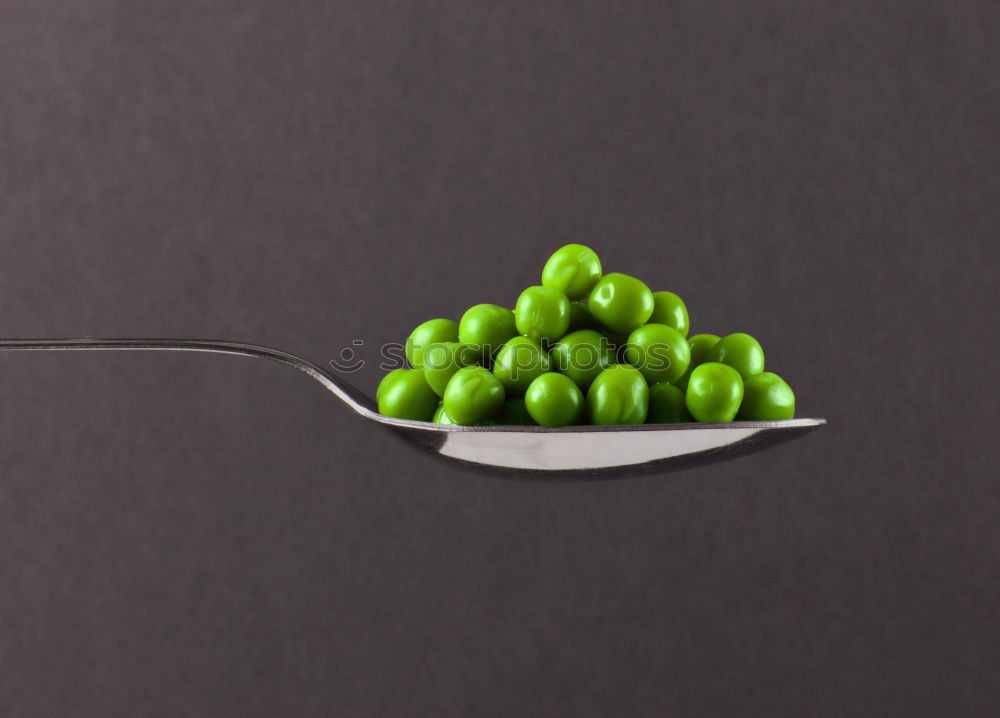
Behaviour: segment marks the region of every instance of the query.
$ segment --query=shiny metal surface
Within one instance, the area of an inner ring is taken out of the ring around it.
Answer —
[[[108,351],[188,351],[230,354],[266,359],[289,365],[309,375],[365,419],[379,423],[402,438],[437,457],[466,467],[510,478],[612,479],[660,472],[720,461],[767,448],[803,435],[825,424],[826,420],[809,418],[775,421],[711,424],[697,423],[625,426],[524,427],[508,426],[462,427],[396,419],[378,414],[374,401],[337,375],[306,360],[286,352],[256,345],[212,340],[166,339],[24,339],[0,341],[0,351]]]

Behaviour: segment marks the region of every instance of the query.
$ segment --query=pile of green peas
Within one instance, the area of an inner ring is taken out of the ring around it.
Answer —
[[[689,315],[682,298],[669,291],[652,291],[640,279],[620,273],[603,274],[598,254],[586,246],[571,243],[557,250],[542,268],[541,285],[525,288],[512,309],[492,304],[479,304],[468,309],[457,323],[449,319],[432,319],[417,326],[406,341],[405,354],[411,368],[396,369],[383,377],[376,395],[381,414],[397,418],[455,425],[533,425],[550,426],[774,420],[794,418],[795,393],[779,375],[764,371],[764,354],[760,344],[747,333],[689,335]]]

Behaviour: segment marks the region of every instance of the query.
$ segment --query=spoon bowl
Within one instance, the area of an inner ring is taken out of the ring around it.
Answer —
[[[69,350],[180,351],[223,353],[270,360],[294,367],[310,376],[362,417],[380,425],[419,448],[440,459],[507,478],[566,479],[614,479],[656,473],[717,462],[764,449],[798,437],[825,424],[825,419],[808,418],[774,421],[607,426],[540,427],[536,426],[456,426],[398,419],[379,414],[373,400],[338,375],[287,352],[251,344],[211,340],[173,339],[21,339],[0,341],[0,351],[65,351]]]
[[[402,438],[440,458],[510,478],[616,479],[658,473],[717,462],[764,449],[788,441],[825,424],[825,420],[804,418],[781,421],[608,426],[533,427],[507,426],[476,427],[442,426],[420,422],[382,422]]]

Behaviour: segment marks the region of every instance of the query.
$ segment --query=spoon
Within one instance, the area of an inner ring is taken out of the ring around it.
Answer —
[[[231,354],[266,359],[294,367],[309,375],[365,419],[376,422],[421,449],[437,457],[465,466],[510,478],[612,479],[655,473],[716,462],[764,449],[803,435],[827,423],[822,418],[720,423],[684,423],[649,425],[543,427],[535,426],[455,426],[392,418],[378,413],[375,402],[341,377],[290,353],[256,345],[213,340],[169,339],[22,339],[0,341],[0,351],[73,350],[180,351]]]

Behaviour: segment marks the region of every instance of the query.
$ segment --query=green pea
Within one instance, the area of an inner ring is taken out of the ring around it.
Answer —
[[[514,310],[516,329],[520,334],[540,342],[554,341],[566,333],[570,320],[570,310],[569,301],[565,294],[558,290],[542,286],[534,286],[527,289],[519,296]]]
[[[493,373],[503,386],[507,394],[511,396],[523,395],[529,386],[536,378],[549,370],[550,363],[547,355],[536,340],[526,337],[513,337],[502,347],[496,357],[493,367]]]
[[[570,303],[570,322],[566,333],[570,333],[582,329],[592,329],[596,327],[596,324],[587,305],[580,301],[574,301]]]
[[[440,404],[435,412],[432,420],[434,424],[451,425],[455,425],[455,423],[448,415],[444,408],[443,404]]]
[[[438,402],[438,397],[427,383],[421,370],[413,369],[397,369],[386,375],[381,381],[376,393],[379,413],[390,417],[420,421],[431,421]]]
[[[668,291],[653,292],[654,309],[647,323],[662,324],[676,329],[682,336],[687,337],[689,330],[689,318],[687,308],[679,296]]]
[[[618,364],[605,369],[592,383],[587,394],[587,403],[591,423],[597,425],[645,424],[648,410],[649,394],[647,382],[640,372],[632,366]]]
[[[743,395],[743,382],[738,372],[730,366],[716,362],[706,362],[697,367],[691,374],[685,398],[686,406],[693,417],[700,422],[728,422],[733,420],[739,408]]]
[[[633,277],[619,273],[611,273],[603,277],[598,281],[590,295],[588,305],[594,318],[613,333],[628,334],[648,321],[654,308],[653,294],[644,283]]]
[[[443,399],[443,405],[447,414],[457,425],[474,425],[490,418],[499,411],[503,404],[505,396],[503,387],[499,380],[484,367],[461,367],[452,377],[447,386]]]
[[[750,335],[743,333],[733,333],[722,338],[713,346],[706,357],[706,361],[713,362],[719,362],[730,366],[738,371],[743,379],[761,373],[764,369],[764,354],[760,344]]]
[[[456,421],[452,420],[445,410],[443,404],[440,404],[433,418],[433,423],[445,425],[459,425]],[[499,422],[488,419],[478,424],[483,426],[488,425],[492,425]]]
[[[601,277],[602,271],[600,260],[594,251],[582,244],[568,244],[555,252],[546,263],[542,272],[542,286],[558,290],[572,299],[578,299],[584,297]]]
[[[650,384],[661,382],[670,383],[680,378],[689,365],[690,359],[690,346],[680,332],[673,328],[662,324],[647,324],[631,332],[625,351],[626,362],[636,367]]]
[[[665,383],[659,383],[649,387],[649,407],[647,419],[647,423],[654,424],[685,422],[691,422],[693,419],[686,407],[684,392],[676,386]]]
[[[424,348],[422,356],[424,376],[432,390],[439,396],[443,396],[448,382],[457,370],[462,367],[475,365],[480,356],[474,347],[456,342],[445,342],[430,345]]]
[[[785,420],[794,418],[795,408],[795,396],[790,386],[779,375],[769,372],[764,372],[744,379],[744,395],[736,419],[742,421]]]
[[[515,324],[514,315],[511,310],[492,304],[480,304],[472,307],[465,312],[460,320],[458,340],[462,343],[474,346],[485,357],[489,357],[508,340],[518,334]]]
[[[693,369],[706,361],[706,357],[711,349],[720,339],[717,335],[709,334],[700,334],[692,336],[687,340],[690,348],[690,361],[688,367],[682,376],[673,383],[683,391],[686,391],[690,375]]]
[[[432,319],[417,326],[408,337],[405,344],[405,354],[412,368],[417,369],[423,368],[423,350],[431,344],[446,342],[458,342],[458,326],[454,321],[447,319]]]
[[[691,359],[692,363],[697,362],[697,364],[704,363],[707,359],[709,352],[721,338],[717,335],[706,333],[691,336],[688,341],[690,347]]]
[[[514,397],[506,400],[500,412],[495,419],[496,424],[501,425],[528,426],[536,425],[535,421],[528,411],[526,404],[525,399],[520,397]]]
[[[581,390],[586,391],[598,375],[609,366],[614,363],[615,355],[614,349],[607,338],[597,331],[584,329],[566,335],[549,350],[553,369],[566,375],[579,386]]]
[[[562,374],[551,372],[540,376],[533,381],[526,392],[525,403],[527,410],[533,419],[541,426],[565,426],[578,423],[583,413],[584,399],[579,387],[569,378]]]

